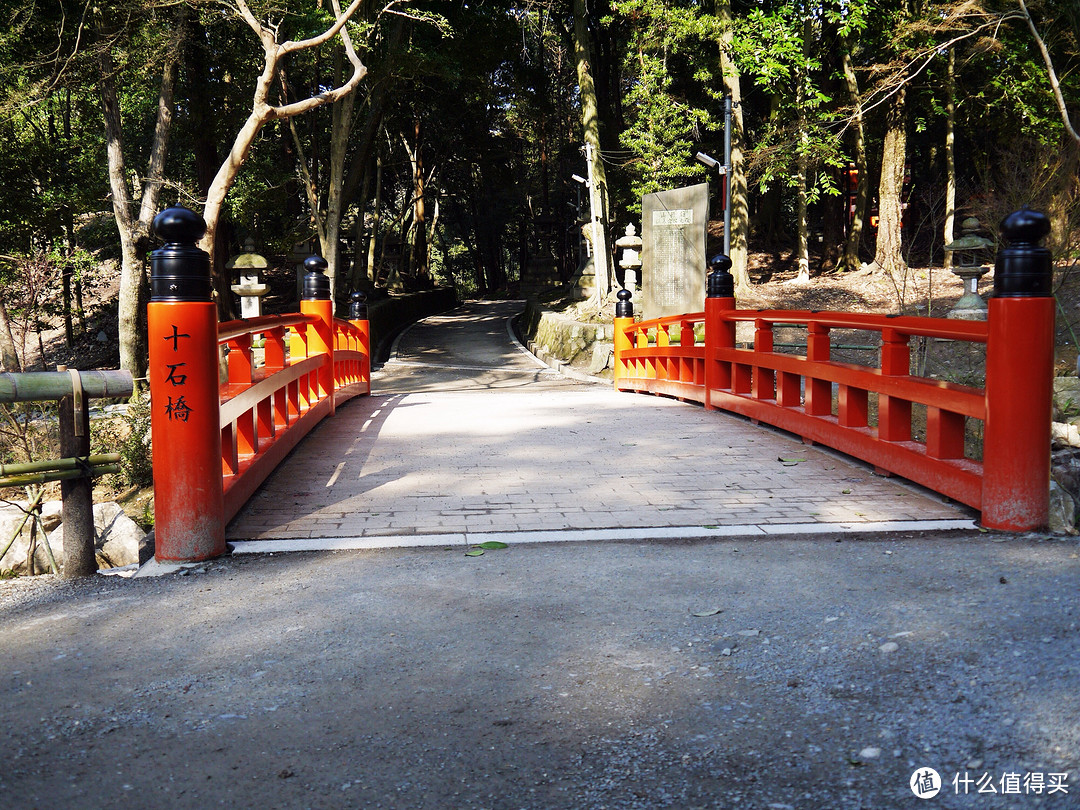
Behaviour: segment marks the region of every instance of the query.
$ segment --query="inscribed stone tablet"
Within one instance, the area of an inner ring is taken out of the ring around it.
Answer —
[[[704,300],[706,269],[705,244],[708,209],[708,183],[646,195],[642,199],[643,248],[642,253],[642,316],[647,319],[700,311],[704,308]]]

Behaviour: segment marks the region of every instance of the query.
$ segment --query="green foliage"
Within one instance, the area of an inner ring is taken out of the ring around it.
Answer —
[[[714,44],[720,32],[716,18],[701,11],[696,4],[681,5],[663,0],[627,0],[618,4],[618,19],[628,32],[623,68],[630,85],[623,101],[626,111],[626,126],[620,137],[621,145],[630,152],[623,168],[631,177],[628,210],[639,211],[641,195],[702,179],[705,172],[694,160],[690,144],[702,141],[702,132],[723,127],[709,108],[709,88],[718,70],[718,54]]]
[[[117,489],[150,487],[153,483],[152,450],[150,439],[151,412],[148,398],[144,397],[130,401],[124,416],[93,420],[91,424],[91,453],[120,453],[120,474],[109,476],[107,483]]]
[[[377,248],[410,232],[413,176],[401,139],[413,144],[419,122],[430,225],[436,199],[440,200],[439,232],[430,236],[433,274],[478,294],[505,285],[532,256],[551,253],[566,277],[576,265],[575,187],[568,177],[584,173],[569,4],[448,4],[412,0],[382,14],[368,8],[347,27],[369,71],[354,108],[352,151],[371,114],[384,160],[382,227]],[[776,211],[790,211],[801,163],[809,168],[808,192],[818,217],[835,199],[837,171],[851,158],[851,106],[839,77],[839,55],[849,52],[866,102],[865,127],[871,177],[879,160],[888,91],[908,80],[911,185],[941,207],[945,43],[956,41],[958,109],[957,153],[963,198],[1020,196],[1013,185],[1049,174],[1052,154],[1067,143],[1043,61],[1012,0],[962,4],[933,0],[913,4],[899,0],[732,0],[732,55],[742,77],[746,158],[758,203],[767,192]],[[248,26],[220,4],[107,0],[92,7],[10,0],[0,28],[0,135],[6,147],[0,189],[0,287],[18,325],[55,313],[55,296],[35,294],[24,277],[46,275],[51,289],[66,267],[78,278],[95,256],[117,255],[118,241],[110,214],[99,87],[103,54],[111,57],[120,98],[128,177],[134,190],[147,164],[166,43],[175,32],[184,36],[163,204],[178,200],[195,207],[250,109],[253,85],[262,68],[262,49]],[[588,5],[602,144],[616,223],[638,208],[642,194],[713,177],[692,159],[697,150],[722,153],[721,27],[713,5],[691,0],[598,0]],[[230,254],[251,234],[261,252],[284,264],[293,244],[313,234],[289,126],[277,121],[261,131],[227,200],[223,236]],[[1080,94],[1080,8],[1074,0],[1029,2],[1073,111]],[[292,56],[276,103],[308,96],[332,85],[342,57],[339,44]],[[281,39],[303,39],[324,30],[333,16],[327,3],[260,0],[250,5],[257,18],[274,21]],[[333,113],[327,107],[295,121],[316,185],[325,190]],[[345,220],[369,216],[371,199],[359,199],[375,160],[359,165]],[[1030,195],[1067,211],[1065,182]],[[375,111],[379,88],[389,88],[384,106]],[[1038,149],[1012,150],[1010,146],[1037,143]],[[1076,171],[1062,163],[1065,180]]]

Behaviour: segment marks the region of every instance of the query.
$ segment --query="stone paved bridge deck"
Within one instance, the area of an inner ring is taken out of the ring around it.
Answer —
[[[521,302],[471,302],[445,315],[430,318],[412,327],[399,341],[392,359],[373,375],[372,397],[352,400],[317,428],[275,473],[227,529],[237,551],[439,545],[498,539],[525,541],[631,539],[955,528],[972,528],[973,512],[899,479],[879,477],[863,464],[737,417],[662,398],[614,392],[610,386],[572,381],[541,365],[512,339],[508,324]]]

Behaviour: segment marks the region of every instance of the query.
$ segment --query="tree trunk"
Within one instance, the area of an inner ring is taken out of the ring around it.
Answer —
[[[421,138],[422,134],[420,118],[414,120],[415,149],[413,167],[414,171],[413,186],[413,215],[414,237],[411,249],[411,270],[422,286],[428,286],[429,279],[426,211],[424,166],[423,166]]]
[[[879,186],[879,216],[877,242],[874,266],[896,278],[906,273],[906,265],[902,255],[902,196],[906,157],[906,90],[902,87],[894,96],[888,110],[882,156],[882,168]]]
[[[951,46],[948,51],[947,84],[946,83],[947,99],[946,141],[945,146],[946,172],[945,216],[943,236],[945,245],[950,244],[954,239],[954,226],[956,202],[956,177],[954,144],[955,146],[955,48]],[[944,268],[951,271],[953,264],[953,251],[944,251]]]
[[[99,63],[101,71],[100,88],[106,139],[109,180],[115,219],[121,244],[121,267],[118,308],[119,366],[139,378],[145,374],[145,360],[142,309],[145,284],[145,257],[149,247],[149,232],[153,218],[157,211],[172,123],[177,68],[185,26],[182,16],[176,26],[165,57],[159,93],[156,123],[146,175],[143,182],[138,216],[133,216],[133,202],[127,185],[121,112],[115,81],[115,68],[108,48],[102,50]]]
[[[219,310],[223,315],[230,306],[228,292],[230,280],[224,276],[222,259],[217,242],[221,215],[225,199],[250,151],[252,144],[264,125],[272,120],[287,119],[335,102],[351,93],[368,72],[355,53],[344,23],[358,10],[362,0],[354,0],[342,14],[338,0],[330,0],[336,22],[320,34],[301,41],[277,42],[277,28],[262,25],[254,16],[244,0],[236,0],[236,11],[255,33],[263,47],[263,69],[256,83],[250,114],[235,136],[227,156],[218,169],[208,189],[203,215],[207,230],[198,245],[210,255],[210,263],[219,297]],[[341,85],[308,98],[279,106],[272,106],[268,101],[273,84],[277,79],[282,61],[290,54],[317,47],[339,35],[352,68],[351,76]]]
[[[869,181],[866,156],[865,135],[861,98],[849,48],[845,48],[842,60],[843,71],[846,87],[854,108],[853,116],[854,148],[854,166],[856,174],[856,192],[849,230],[844,249],[843,266],[846,271],[858,270],[861,266],[860,251],[869,196]],[[845,206],[849,205],[848,198],[848,187],[846,182],[844,186]]]
[[[0,364],[5,372],[22,372],[22,366],[16,348],[6,307],[0,298]]]
[[[596,90],[591,71],[591,61],[588,24],[585,0],[574,0],[574,51],[581,103],[582,123],[587,152],[590,200],[594,214],[591,226],[595,287],[589,302],[598,308],[610,290],[611,284],[607,240],[607,203],[608,199],[606,174],[600,155],[599,114]]]
[[[802,60],[796,74],[798,84],[796,92],[796,105],[798,112],[798,133],[796,183],[797,208],[796,213],[797,240],[796,261],[798,269],[797,282],[807,284],[810,280],[809,268],[808,211],[808,156],[809,142],[806,117],[806,87],[808,80],[806,64],[809,58],[811,23],[808,16],[804,21],[802,31]]]
[[[731,171],[729,179],[729,193],[731,197],[731,219],[730,256],[737,295],[749,293],[751,286],[748,270],[748,246],[749,222],[748,189],[744,164],[743,145],[745,137],[740,74],[731,56],[733,35],[732,24],[731,0],[717,0],[716,11],[724,27],[720,42],[720,60],[725,90],[732,100]]]
[[[331,300],[336,300],[337,280],[341,271],[340,242],[341,225],[346,205],[343,189],[346,173],[346,157],[352,131],[353,112],[356,98],[355,93],[350,93],[332,104],[332,122],[330,152],[329,181],[324,229],[323,256],[328,264],[327,276],[330,280]],[[338,68],[335,84],[340,83],[342,69]],[[336,60],[340,66],[340,53]]]
[[[368,238],[367,253],[367,275],[370,282],[374,283],[377,279],[377,269],[375,263],[375,254],[381,219],[381,208],[383,163],[382,154],[380,149],[376,159],[375,191],[372,209],[372,227]]]

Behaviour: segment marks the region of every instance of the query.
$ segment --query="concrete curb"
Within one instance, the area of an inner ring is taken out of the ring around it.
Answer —
[[[306,551],[361,550],[400,548],[471,546],[491,541],[519,544],[696,539],[835,534],[841,535],[941,531],[974,531],[979,529],[973,520],[928,520],[924,521],[907,521],[827,524],[812,523],[758,524],[722,526],[690,526],[634,528],[550,530],[507,532],[478,532],[412,535],[388,535],[328,538],[288,538],[265,540],[232,541],[233,554],[252,554]]]

